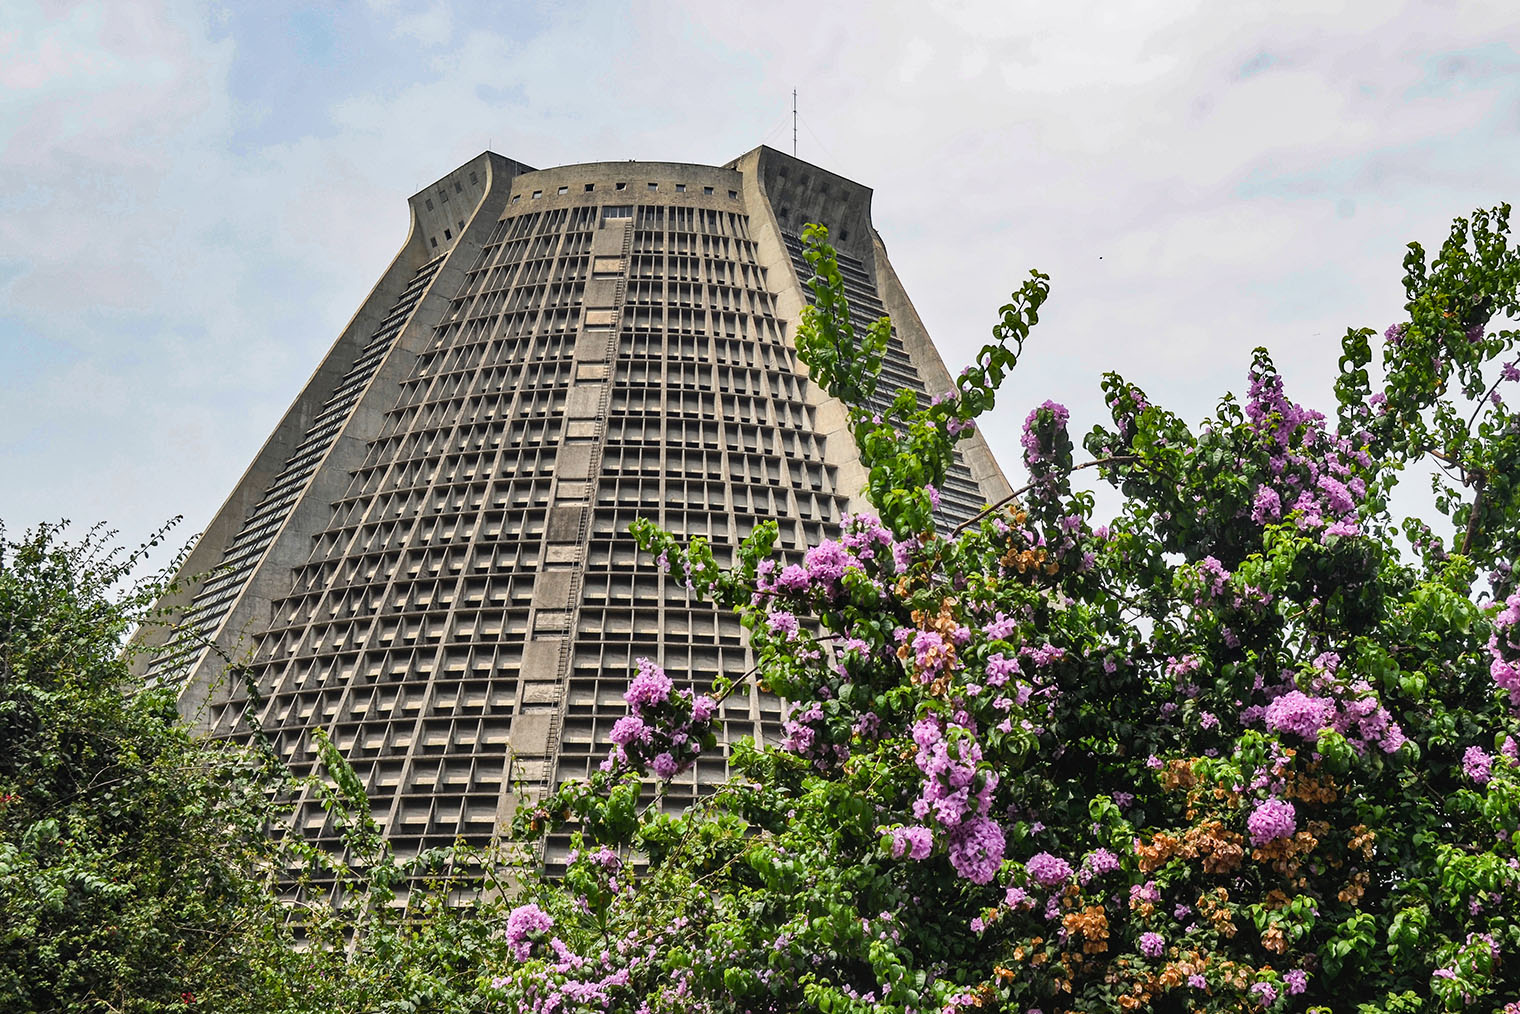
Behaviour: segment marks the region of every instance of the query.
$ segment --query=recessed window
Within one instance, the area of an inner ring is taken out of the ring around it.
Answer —
[[[454,188],[456,193],[462,192],[462,184],[456,180],[454,183]]]
[[[438,245],[437,237],[430,237],[431,246],[435,249]]]
[[[535,190],[532,194],[532,199],[540,199],[542,195],[542,190]]]
[[[588,183],[584,185],[584,192],[594,192],[595,183]]]
[[[473,171],[470,174],[470,182],[472,186],[478,185],[478,173]]]
[[[511,200],[513,204],[519,201],[521,197],[521,194],[514,194]]]
[[[462,220],[458,220],[456,224],[458,229],[462,232],[464,227],[464,224]]]
[[[658,183],[654,182],[651,182],[647,184],[649,191],[658,191]]]
[[[445,228],[444,233],[445,240],[449,240],[452,239],[452,232],[449,228]]]
[[[728,197],[731,199],[737,199],[738,195],[738,192],[734,190],[728,190]]]
[[[440,190],[438,193],[440,202],[446,203],[448,199],[446,191]]]
[[[686,190],[686,185],[679,183],[675,185],[675,191],[679,193],[684,193]]]
[[[568,186],[560,186],[557,190],[557,194],[563,195],[568,193]]]
[[[711,186],[703,186],[703,194],[707,196],[712,196],[714,192],[714,188]]]
[[[434,202],[430,199],[426,199],[425,201],[426,209],[431,212],[434,208]]]
[[[626,182],[619,182],[615,184],[615,190],[621,191],[625,189],[627,185]]]

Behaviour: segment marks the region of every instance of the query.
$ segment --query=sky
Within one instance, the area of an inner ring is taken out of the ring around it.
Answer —
[[[1070,405],[1075,435],[1101,420],[1100,375],[1114,369],[1191,421],[1203,418],[1226,390],[1242,393],[1253,347],[1270,348],[1296,399],[1328,410],[1340,336],[1349,325],[1383,328],[1401,318],[1404,244],[1438,245],[1454,216],[1520,197],[1520,23],[1508,2],[914,3],[518,3],[182,3],[160,0],[67,3],[6,0],[0,13],[0,514],[12,537],[40,521],[104,522],[132,542],[179,515],[178,542],[202,529],[408,234],[407,196],[487,148],[535,166],[631,158],[720,164],[762,143],[791,147],[791,89],[799,94],[798,156],[874,188],[873,218],[907,290],[953,373],[988,339],[998,308],[1031,267],[1051,274],[1052,295],[1018,369],[981,428],[1016,486],[1020,424],[1047,397]]]

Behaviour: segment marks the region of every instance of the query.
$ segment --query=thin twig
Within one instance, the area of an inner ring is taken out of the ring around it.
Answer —
[[[1045,483],[1037,481],[1024,485],[996,503],[989,506],[976,515],[953,530],[952,534],[957,534],[994,512],[1011,503],[1025,493]],[[1141,457],[1137,455],[1115,455],[1086,462],[1072,467],[1066,474],[1097,466],[1114,463],[1140,461]]]

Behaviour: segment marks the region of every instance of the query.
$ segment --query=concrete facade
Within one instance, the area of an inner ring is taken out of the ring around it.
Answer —
[[[949,389],[951,380],[895,275],[870,220],[870,189],[765,147],[721,167],[649,162],[598,163],[537,170],[486,152],[411,198],[412,229],[401,250],[187,558],[174,599],[180,633],[142,663],[152,679],[181,681],[181,709],[215,737],[248,737],[248,689],[225,673],[232,660],[259,694],[258,719],[296,772],[316,763],[310,730],[326,728],[365,781],[377,817],[400,853],[497,835],[519,796],[589,772],[602,757],[637,657],[655,657],[677,682],[705,687],[716,674],[745,672],[754,664],[735,618],[697,604],[637,553],[626,527],[641,514],[682,535],[709,537],[721,561],[762,520],[780,521],[782,550],[795,553],[828,534],[858,502],[864,477],[839,406],[808,381],[791,341],[808,293],[799,232],[807,220],[829,224],[859,321],[890,311],[896,324],[880,396],[906,385],[926,394]],[[941,522],[955,524],[1010,491],[980,436],[970,437],[942,490]],[[722,741],[778,734],[783,705],[756,691],[724,701]],[[704,759],[670,791],[677,807],[726,771],[723,754]],[[298,832],[336,847],[336,832],[314,799],[297,808]]]

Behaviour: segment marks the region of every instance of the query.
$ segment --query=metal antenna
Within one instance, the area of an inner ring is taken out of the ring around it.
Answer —
[[[793,101],[792,114],[793,112],[793,155],[797,158],[797,90],[794,88],[792,97]]]

